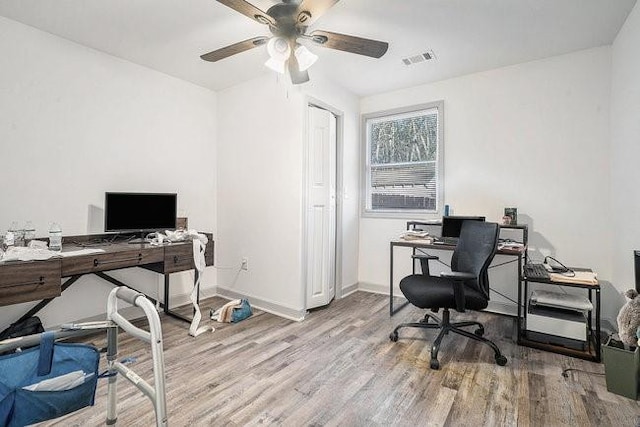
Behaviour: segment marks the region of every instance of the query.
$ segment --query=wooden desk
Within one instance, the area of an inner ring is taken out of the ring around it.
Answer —
[[[57,258],[41,261],[11,261],[0,263],[0,306],[41,300],[38,304],[22,316],[18,322],[34,315],[84,275],[93,274],[117,286],[125,286],[124,283],[110,276],[105,272],[132,267],[141,267],[164,275],[164,302],[162,306],[166,314],[187,322],[192,321],[171,311],[169,301],[170,273],[195,269],[192,241],[178,242],[160,246],[153,246],[149,244],[130,244],[125,241],[97,244],[91,242],[114,238],[114,235],[84,235],[63,237],[63,253],[83,249],[101,249],[105,252]],[[214,265],[214,244],[211,234],[205,233],[209,239],[205,252],[206,266]],[[148,297],[152,302],[157,303],[154,298]]]
[[[427,240],[408,240],[398,239],[390,242],[390,269],[389,292],[389,308],[390,316],[393,316],[396,312],[405,307],[408,303],[408,301],[399,306],[398,308],[394,309],[393,299],[394,265],[394,248],[399,247],[407,247],[412,248],[414,255],[417,248],[418,249],[432,249],[452,251],[456,248],[451,245],[434,244]],[[517,258],[513,261],[517,261],[518,287],[521,279],[522,265],[522,260],[526,253],[526,245],[520,249],[502,249],[497,251],[497,254],[504,255],[509,255]],[[413,264],[413,272],[415,275],[415,264]]]

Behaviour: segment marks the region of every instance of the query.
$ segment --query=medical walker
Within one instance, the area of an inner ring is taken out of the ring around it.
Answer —
[[[102,375],[108,377],[107,396],[107,425],[114,425],[117,420],[117,378],[120,373],[151,400],[155,409],[156,427],[168,426],[165,390],[164,361],[162,334],[159,316],[154,306],[143,294],[124,286],[113,289],[109,294],[107,304],[107,321],[77,323],[62,325],[62,329],[53,331],[55,340],[66,338],[82,336],[100,329],[107,329],[107,372]],[[153,365],[154,386],[152,386],[117,359],[118,355],[118,327],[122,328],[127,333],[151,345]],[[143,310],[149,323],[149,331],[138,328],[118,313],[117,299],[122,300]],[[36,334],[7,340],[0,344],[0,352],[9,351],[19,348],[34,346],[40,344],[41,334]]]
[[[107,424],[112,425],[116,423],[117,417],[117,373],[121,374],[148,397],[154,405],[156,417],[156,423],[158,427],[168,425],[166,406],[163,345],[160,319],[154,306],[143,294],[126,287],[119,287],[110,292],[107,304],[107,322],[112,322],[121,327],[124,331],[137,338],[150,344],[152,352],[154,380],[154,388],[141,378],[132,370],[117,360],[118,343],[117,338],[118,332],[117,327],[108,327],[107,332],[108,393],[107,412]],[[149,332],[136,327],[118,313],[117,308],[117,298],[143,309],[149,324]]]

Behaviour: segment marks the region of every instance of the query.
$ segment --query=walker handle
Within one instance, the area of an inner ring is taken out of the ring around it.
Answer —
[[[135,306],[138,304],[134,303],[139,296],[144,296],[144,294],[127,287],[123,286],[118,288],[116,294],[117,297],[130,304]]]

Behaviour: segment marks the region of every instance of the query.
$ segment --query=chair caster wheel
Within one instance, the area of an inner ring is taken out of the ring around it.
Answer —
[[[503,355],[497,355],[495,358],[497,365],[501,366],[505,366],[507,363],[507,358]]]
[[[484,334],[484,328],[482,327],[480,327],[474,331],[474,334],[477,336],[482,337]]]
[[[434,370],[439,370],[440,366],[439,361],[436,359],[431,359],[430,362],[430,368]]]
[[[397,342],[398,340],[398,333],[396,332],[392,332],[391,334],[390,332],[389,339],[393,342]]]

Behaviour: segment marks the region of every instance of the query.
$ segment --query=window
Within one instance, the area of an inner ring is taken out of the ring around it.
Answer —
[[[439,213],[442,204],[443,196],[442,186],[443,180],[443,131],[442,127],[443,101],[406,108],[401,110],[387,111],[363,116],[365,156],[365,203],[364,210],[365,214],[390,214]]]

